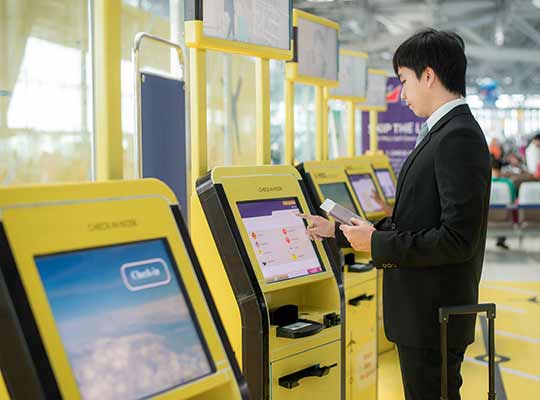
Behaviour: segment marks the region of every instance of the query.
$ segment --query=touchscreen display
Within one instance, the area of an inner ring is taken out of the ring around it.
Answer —
[[[242,202],[237,203],[238,208],[245,228],[250,238],[250,243],[255,254],[264,278],[267,283],[271,283],[322,272],[324,269],[316,252],[314,245],[309,238],[304,220],[295,214],[301,212],[296,198],[287,198],[285,199],[278,199]]]
[[[57,326],[80,392],[82,399],[145,399],[167,391],[215,371],[190,303],[186,297],[183,282],[179,280],[166,240],[154,240],[36,257],[35,261]]]
[[[354,213],[358,215],[358,211],[353,201],[347,185],[342,182],[337,183],[320,184],[319,186],[322,193],[324,197],[334,201]]]
[[[377,178],[380,186],[386,199],[394,199],[395,197],[396,188],[393,180],[389,170],[387,169],[376,169],[375,172]]]
[[[359,174],[355,175],[350,175],[349,178],[355,192],[359,201],[360,205],[365,213],[371,213],[378,212],[382,211],[382,207],[373,199],[373,193],[376,189],[374,182],[370,174]]]

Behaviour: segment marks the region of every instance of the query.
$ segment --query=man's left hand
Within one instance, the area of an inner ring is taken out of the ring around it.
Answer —
[[[352,217],[351,221],[353,225],[346,225],[344,224],[340,225],[340,228],[347,239],[350,242],[351,246],[355,251],[371,253],[371,239],[373,232],[377,230],[369,222],[363,221]]]

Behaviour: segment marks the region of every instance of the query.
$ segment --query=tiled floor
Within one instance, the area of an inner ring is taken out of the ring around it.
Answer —
[[[540,239],[525,239],[520,249],[517,239],[508,240],[511,249],[507,251],[496,248],[493,239],[488,240],[480,294],[482,302],[493,302],[497,303],[496,334],[496,352],[498,356],[496,378],[497,400],[527,400],[540,399]],[[486,324],[479,321],[475,343],[468,349],[462,371],[464,382],[462,393],[462,400],[481,400],[487,398],[487,367],[481,356],[487,354],[482,326]],[[379,400],[403,400],[398,362],[395,352],[391,351],[379,357]]]

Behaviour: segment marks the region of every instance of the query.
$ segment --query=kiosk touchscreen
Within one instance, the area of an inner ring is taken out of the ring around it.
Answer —
[[[375,169],[374,172],[380,187],[381,187],[384,197],[387,202],[395,200],[396,190],[395,183],[389,170],[387,169]]]
[[[382,206],[375,201],[374,196],[377,190],[372,174],[368,173],[360,173],[358,174],[350,174],[349,177],[351,184],[362,208],[366,215],[372,215],[376,213],[384,212]]]
[[[307,236],[305,221],[297,216],[300,211],[297,198],[278,199],[238,202],[237,206],[245,229],[249,234],[251,246],[256,255],[259,267],[266,283],[278,282],[307,275],[315,274],[325,271],[314,245]]]
[[[375,175],[382,190],[385,199],[388,204],[394,205],[395,201],[397,181],[394,171],[387,156],[383,154],[376,154],[374,155],[368,155],[364,156],[371,164],[375,173]]]
[[[197,232],[199,239],[197,252],[206,254],[207,262],[202,265],[212,293],[223,313],[237,314],[226,319],[226,329],[233,341],[233,346],[247,380],[253,398],[266,400],[297,399],[308,396],[312,399],[340,398],[345,393],[342,389],[342,337],[341,322],[342,290],[336,279],[323,242],[311,242],[307,235],[307,224],[298,214],[311,212],[300,175],[292,166],[271,166],[247,167],[218,167],[198,180],[197,190],[205,219],[197,224],[206,228]],[[207,254],[213,251],[219,255],[211,261]],[[217,246],[207,246],[211,242]]]
[[[349,190],[347,186],[344,182],[339,182],[335,183],[323,183],[319,185],[319,188],[324,197],[331,199],[343,206],[353,213],[358,214],[358,210],[354,203]]]
[[[355,399],[376,400],[377,396],[377,334],[376,271],[369,262],[370,257],[365,254],[355,252],[351,249],[341,249],[334,247],[334,260],[340,260],[340,267],[344,267],[342,272],[345,297],[345,341],[346,399],[351,400]],[[345,171],[344,165],[334,160],[304,162],[297,167],[305,181],[313,202],[317,207],[326,197],[331,199],[361,216],[365,216],[354,194],[354,190]]]
[[[3,342],[5,356],[0,361],[11,398],[54,399],[182,399],[247,398],[247,392],[218,317],[211,298],[204,294],[205,283],[196,275],[197,265],[174,196],[166,186],[155,180],[133,182],[16,188],[0,190],[1,225],[1,292],[3,307],[10,317],[0,322],[8,340]],[[24,199],[35,199],[31,204]]]
[[[342,166],[346,172],[356,198],[362,210],[367,218],[372,221],[376,221],[381,219],[386,216],[382,206],[374,199],[374,192],[382,199],[386,199],[376,177],[370,161],[366,155],[353,158],[347,158],[337,159],[332,162]]]

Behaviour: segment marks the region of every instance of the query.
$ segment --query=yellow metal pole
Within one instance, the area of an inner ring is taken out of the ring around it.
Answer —
[[[206,84],[206,49],[190,48],[189,51],[189,68],[190,108],[190,124],[191,134],[190,138],[191,142],[191,185],[190,185],[192,196],[196,196],[195,188],[197,179],[202,175],[207,172],[208,167],[207,150],[207,118],[206,109],[207,105]]]
[[[369,131],[370,139],[370,147],[369,149],[370,153],[374,154],[377,152],[378,148],[378,135],[377,131],[378,117],[378,112],[376,111],[371,110],[369,113],[369,123],[370,127]]]
[[[321,102],[322,112],[321,116],[322,142],[322,160],[329,160],[329,139],[328,116],[329,112],[328,101],[328,88],[324,87],[322,94],[323,96]]]
[[[318,85],[315,88],[315,106],[316,104],[315,113],[316,123],[315,138],[316,136],[315,145],[315,160],[324,160],[325,140],[326,136],[326,144],[328,141],[328,135],[324,135],[324,119],[323,113],[325,112],[324,101],[324,96],[323,92],[324,88]]]
[[[355,102],[349,101],[347,103],[347,115],[348,137],[348,157],[355,157],[356,153],[356,122],[355,115],[356,111],[354,103]]]
[[[285,84],[285,104],[286,108],[285,135],[285,164],[294,165],[295,157],[294,129],[295,121],[294,109],[295,101],[295,89],[294,82],[286,79]]]
[[[271,160],[270,155],[270,78],[269,59],[259,58],[256,61],[256,163],[259,165],[270,164]]]
[[[121,110],[121,14],[122,0],[95,0],[95,25],[94,29],[95,35],[95,106],[96,132],[95,136],[96,144],[96,176],[98,180],[113,179],[123,179],[123,160]]]

